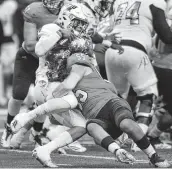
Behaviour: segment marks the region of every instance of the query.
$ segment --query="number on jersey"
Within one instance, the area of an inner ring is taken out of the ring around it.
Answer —
[[[139,11],[141,3],[140,1],[136,1],[136,3],[135,1],[127,11],[128,3],[124,3],[119,5],[117,11],[118,12],[119,12],[116,22],[116,24],[120,24],[121,22],[121,20],[125,12],[126,12],[125,19],[130,19],[130,23],[131,25],[138,24],[139,24]]]

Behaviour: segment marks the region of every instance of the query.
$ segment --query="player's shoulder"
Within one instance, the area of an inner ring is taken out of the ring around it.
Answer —
[[[44,15],[45,15],[46,11],[45,7],[43,6],[42,2],[34,2],[32,3],[25,8],[23,12],[24,18],[26,21],[27,19],[30,20],[33,18],[38,18]]]
[[[166,9],[167,4],[166,4],[165,0],[149,0],[150,4],[150,5],[154,5],[154,6],[163,10],[167,10]]]

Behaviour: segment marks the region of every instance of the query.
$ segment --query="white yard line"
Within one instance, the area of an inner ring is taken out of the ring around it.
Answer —
[[[83,158],[95,159],[99,159],[112,160],[117,160],[113,157],[108,157],[98,156],[94,156],[80,155],[69,154],[66,154],[62,156],[74,157]],[[0,152],[11,152],[22,153],[26,153],[29,154],[27,153],[31,154],[31,151],[25,150],[16,150],[4,149],[0,149]],[[149,163],[149,161],[147,160],[136,160],[135,164],[136,163]],[[170,162],[172,162],[171,160]]]

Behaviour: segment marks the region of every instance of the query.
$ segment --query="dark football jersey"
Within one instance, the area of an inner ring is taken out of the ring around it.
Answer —
[[[74,56],[69,57],[68,60],[68,67],[70,68],[71,66],[75,64],[86,65],[91,67],[93,71],[92,73],[88,75],[83,77],[82,79],[77,85],[73,91],[75,95],[78,100],[80,108],[81,109],[84,116],[85,117],[88,119],[93,118],[95,118],[99,112],[104,106],[107,102],[113,98],[114,98],[118,97],[116,91],[116,90],[113,84],[109,82],[104,80],[100,75],[98,71],[94,68],[90,62],[90,57],[86,55],[82,55],[82,57],[77,57],[73,55]]]

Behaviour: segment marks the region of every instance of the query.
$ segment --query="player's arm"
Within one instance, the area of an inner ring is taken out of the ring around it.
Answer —
[[[64,95],[68,94],[68,92],[74,89],[77,84],[83,77],[85,73],[85,66],[83,66],[75,64],[75,65],[72,66],[72,69],[68,77],[53,91],[53,95],[55,98],[64,96]]]
[[[37,27],[35,23],[34,22],[34,17],[32,13],[33,4],[32,6],[32,4],[28,6],[27,6],[24,11],[23,13],[24,21],[24,31],[23,29],[24,35],[24,41],[22,45],[26,52],[30,53],[31,54],[36,57],[37,57],[34,52],[35,51],[35,47],[37,40]]]
[[[61,39],[62,35],[60,31],[61,28],[57,25],[53,23],[51,24],[44,25],[38,35],[39,37],[39,39],[37,43],[36,44],[35,48],[35,52],[38,57],[45,56],[47,52],[51,50],[57,42]]]
[[[34,52],[35,50],[35,46],[37,42],[37,29],[35,24],[30,22],[25,21],[24,24],[24,38],[23,47],[26,51],[26,52],[30,53],[35,56]]]
[[[153,26],[160,39],[166,44],[172,44],[172,33],[168,24],[166,20],[165,9],[166,5],[164,8],[162,3],[162,6],[156,4],[152,4],[151,3],[150,8],[153,18]]]

